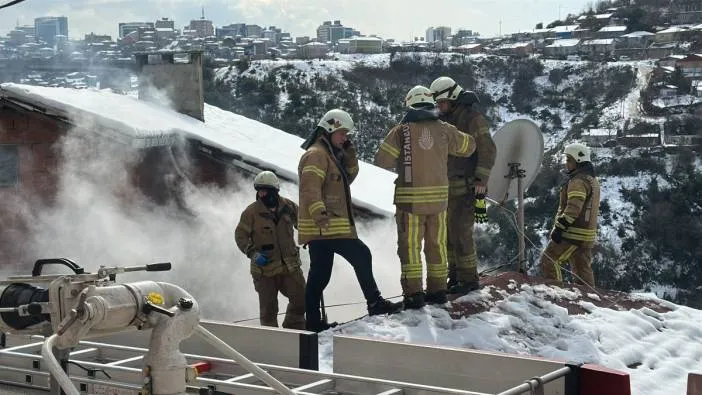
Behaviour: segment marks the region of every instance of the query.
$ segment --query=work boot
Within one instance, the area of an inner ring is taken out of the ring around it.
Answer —
[[[447,289],[449,289],[457,284],[457,281],[455,277],[449,277],[448,280],[447,285]]]
[[[441,291],[433,292],[429,293],[429,292],[425,294],[425,299],[428,304],[444,304],[448,302],[447,298],[446,291]]]
[[[448,294],[466,294],[478,289],[479,289],[479,283],[476,281],[468,281],[464,282],[459,280],[455,285],[448,289]]]
[[[381,297],[376,301],[371,303],[367,303],[368,311],[369,316],[385,314],[393,314],[398,312],[402,310],[402,302],[395,303]]]
[[[424,292],[419,292],[411,295],[405,296],[403,302],[404,308],[405,310],[412,309],[420,309],[426,305],[425,301]]]
[[[322,320],[314,322],[312,322],[308,320],[306,323],[306,329],[307,331],[316,332],[318,333],[337,326],[339,324],[336,322],[329,323]]]

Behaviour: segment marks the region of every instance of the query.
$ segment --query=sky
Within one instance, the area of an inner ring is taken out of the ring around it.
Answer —
[[[17,25],[33,24],[34,18],[44,16],[67,16],[69,20],[69,37],[80,38],[89,33],[117,35],[118,22],[141,21],[154,21],[164,16],[175,20],[177,28],[181,28],[192,19],[200,18],[203,6],[205,10],[205,16],[217,26],[240,22],[265,26],[275,25],[294,36],[315,36],[317,27],[325,20],[340,20],[346,26],[352,27],[367,35],[376,34],[384,38],[392,38],[402,41],[411,40],[415,37],[424,37],[426,29],[432,26],[448,26],[455,30],[459,28],[471,29],[485,36],[532,30],[538,22],[546,24],[570,13],[577,14],[595,2],[586,0],[439,0],[429,2],[398,0],[332,0],[203,0],[199,1],[187,0],[73,0],[69,1],[49,0],[26,0],[20,4],[0,10],[0,34],[4,35]]]

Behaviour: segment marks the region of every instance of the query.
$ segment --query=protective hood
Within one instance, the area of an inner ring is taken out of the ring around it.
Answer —
[[[439,120],[439,115],[438,110],[434,107],[427,107],[423,108],[415,108],[409,109],[403,118],[401,122],[402,123],[417,122],[429,120]]]

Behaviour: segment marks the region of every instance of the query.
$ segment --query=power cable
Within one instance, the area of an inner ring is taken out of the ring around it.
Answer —
[[[20,3],[26,0],[14,0],[2,5],[0,5],[0,9],[6,8]]]

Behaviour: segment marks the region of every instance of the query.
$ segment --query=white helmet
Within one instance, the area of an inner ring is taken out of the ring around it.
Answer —
[[[431,90],[421,85],[418,85],[410,89],[405,99],[405,106],[412,108],[418,104],[425,103],[434,106],[436,103],[433,97]]]
[[[564,148],[563,154],[572,157],[577,163],[590,162],[591,160],[591,150],[585,145],[581,143],[571,143]]]
[[[456,83],[452,78],[443,76],[436,79],[431,83],[430,89],[432,92],[435,100],[456,100],[461,92],[463,91],[463,88]]]
[[[274,172],[268,171],[262,171],[255,177],[254,182],[254,186],[256,189],[261,188],[273,188],[279,191],[280,187],[280,183],[278,178]]]
[[[347,129],[350,133],[354,128],[354,123],[351,117],[347,112],[340,109],[332,109],[325,114],[321,119],[317,125],[322,128],[327,132],[331,134],[340,129]]]

